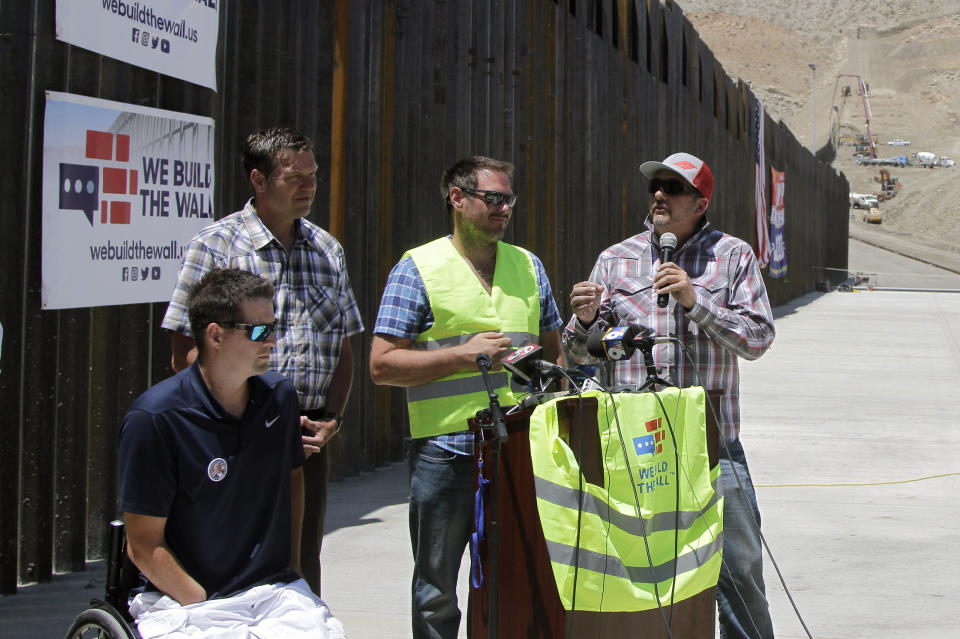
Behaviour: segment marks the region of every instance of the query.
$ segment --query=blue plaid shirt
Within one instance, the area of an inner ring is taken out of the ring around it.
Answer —
[[[434,324],[434,318],[423,282],[412,257],[406,256],[390,271],[373,332],[411,340],[427,330]],[[558,329],[563,323],[553,296],[551,287],[541,260],[531,254],[536,273],[540,296],[540,335]],[[473,435],[468,430],[426,438],[432,443],[455,454],[473,455]]]
[[[277,343],[271,354],[270,369],[290,378],[297,390],[301,411],[324,408],[328,385],[338,362],[343,338],[362,332],[363,326],[347,272],[343,248],[332,235],[305,219],[298,219],[295,241],[288,253],[259,219],[251,199],[244,208],[202,229],[190,242],[180,268],[177,285],[162,323],[162,328],[192,337],[187,312],[187,301],[195,285],[211,269],[238,268],[259,274],[272,283],[275,289],[276,329]]]

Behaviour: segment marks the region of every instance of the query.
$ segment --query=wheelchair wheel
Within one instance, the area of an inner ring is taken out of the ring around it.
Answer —
[[[105,610],[97,608],[91,608],[79,614],[74,621],[67,634],[65,639],[129,639],[130,637],[122,623]]]

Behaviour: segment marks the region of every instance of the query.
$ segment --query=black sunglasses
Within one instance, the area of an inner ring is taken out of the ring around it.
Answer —
[[[276,321],[268,324],[254,324],[227,322],[217,322],[221,327],[239,329],[245,329],[250,340],[256,342],[261,342],[265,341],[275,328]]]
[[[517,200],[517,195],[513,194],[506,194],[501,192],[489,190],[477,190],[464,187],[460,187],[462,191],[472,196],[481,198],[487,204],[498,207],[506,202],[508,207],[513,207]]]
[[[652,195],[661,190],[665,195],[674,196],[684,194],[688,194],[694,197],[703,197],[698,191],[689,186],[684,182],[677,180],[670,180],[652,179],[649,184],[649,193]]]

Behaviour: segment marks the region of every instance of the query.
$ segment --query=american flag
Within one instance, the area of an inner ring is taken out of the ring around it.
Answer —
[[[760,267],[766,267],[769,261],[771,250],[768,224],[767,220],[765,199],[766,185],[766,170],[764,140],[764,107],[758,98],[754,97],[755,104],[754,135],[756,141],[755,152],[755,211],[757,248],[756,253]]]

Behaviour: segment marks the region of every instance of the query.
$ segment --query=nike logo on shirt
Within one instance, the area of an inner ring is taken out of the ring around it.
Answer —
[[[279,415],[272,419],[265,422],[265,428],[269,428],[279,419]]]

